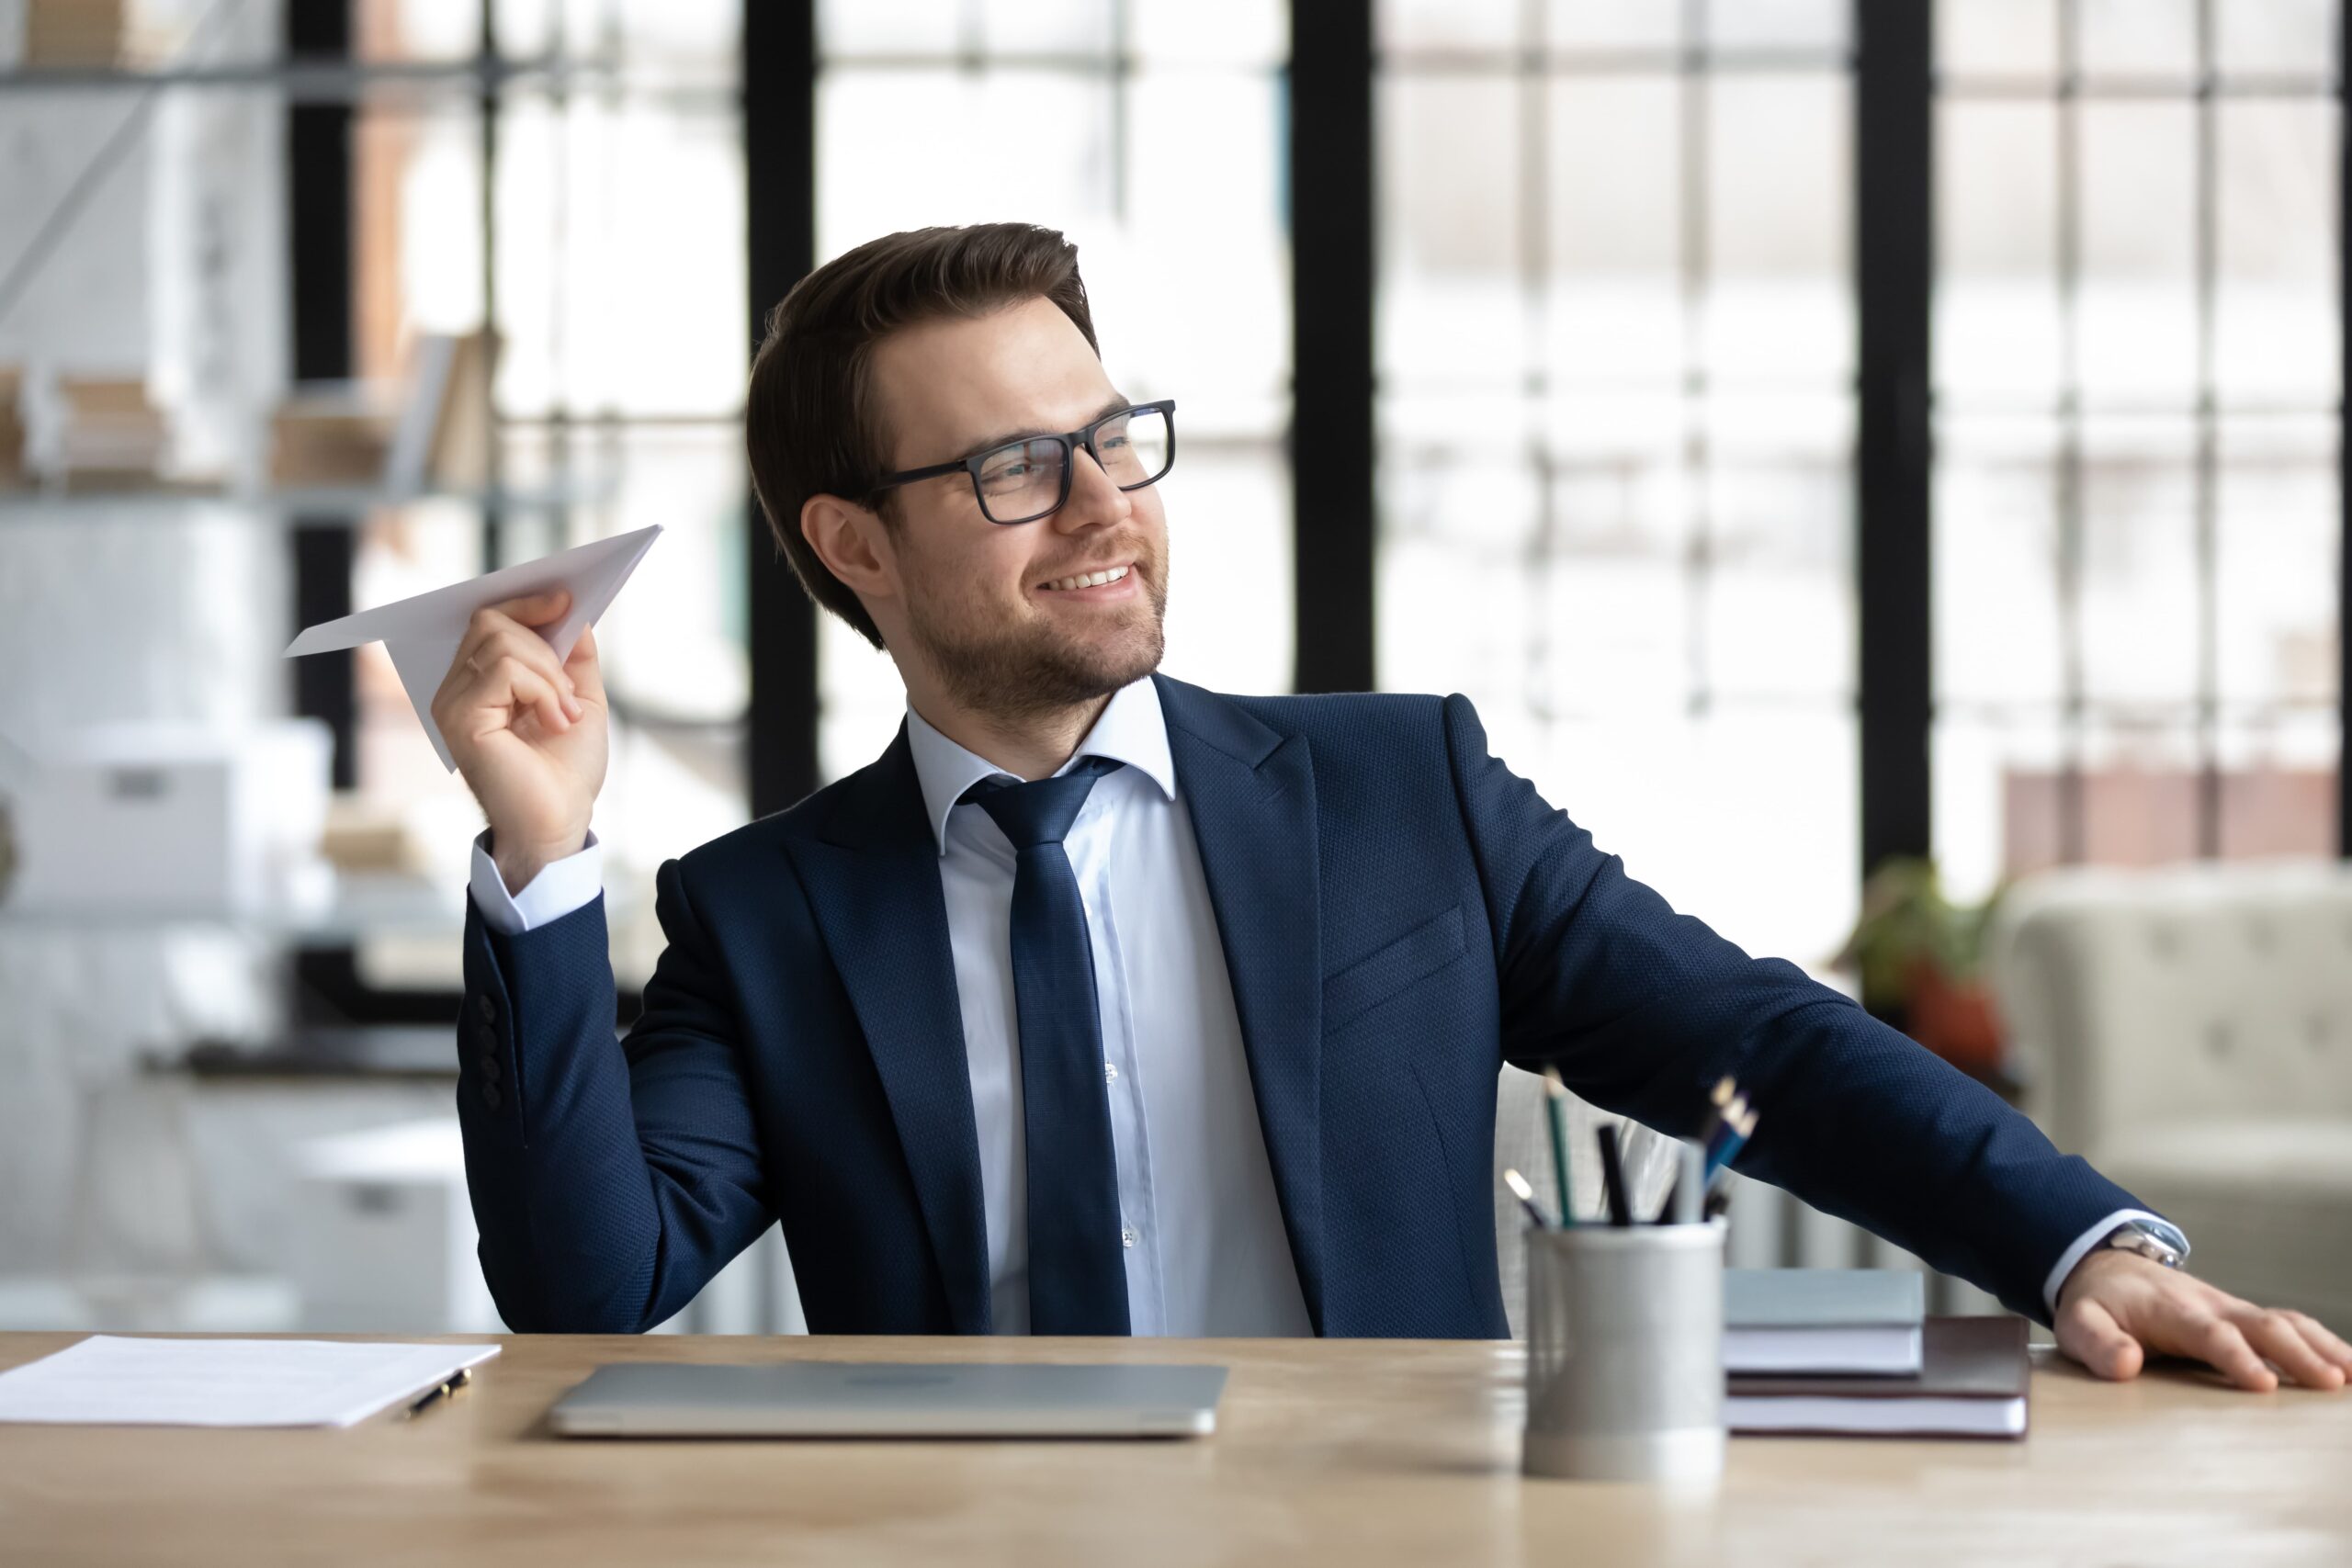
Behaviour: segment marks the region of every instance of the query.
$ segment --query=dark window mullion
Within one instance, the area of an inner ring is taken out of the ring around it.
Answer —
[[[816,23],[814,0],[743,0],[741,71],[751,347],[759,344],[768,311],[815,265],[815,144]],[[756,818],[785,808],[812,791],[819,782],[818,613],[783,561],[754,499],[747,495],[745,517],[748,657],[750,682],[745,771],[750,813]]]
[[[1932,175],[1932,0],[1871,0],[1856,6],[1855,253],[1860,322],[1856,456],[1859,737],[1860,760],[1861,866],[1866,876],[1889,857],[1928,853],[1931,829],[1930,445],[1928,429],[1933,179]]]
[[[1295,689],[1300,692],[1370,690],[1375,682],[1374,609],[1375,580],[1374,295],[1375,266],[1373,7],[1358,0],[1293,0],[1287,125],[1290,224],[1293,245],[1294,389],[1291,450],[1294,493]]]

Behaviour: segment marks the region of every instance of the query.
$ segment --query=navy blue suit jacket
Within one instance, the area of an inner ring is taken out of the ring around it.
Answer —
[[[2140,1205],[1984,1089],[1784,960],[1755,959],[1625,874],[1621,862],[1493,757],[1467,700],[1401,694],[1230,698],[1159,676],[1182,803],[1191,813],[1227,961],[1284,1224],[1313,1325],[1326,1336],[1499,1337],[1506,1333],[1493,1225],[1493,1127],[1499,1066],[1555,1064],[1580,1095],[1673,1134],[1691,1131],[1716,1078],[1734,1073],[1766,1115],[1737,1164],[2043,1318],[2043,1278],[2067,1246],[2107,1213]],[[984,1333],[991,1307],[976,1134],[936,852],[904,733],[873,765],[660,868],[657,910],[668,940],[637,1024],[616,1047],[603,901],[513,938],[468,915],[458,1100],[482,1269],[503,1318],[518,1331],[641,1331],[669,1317],[769,1224],[781,1221],[815,1332]]]

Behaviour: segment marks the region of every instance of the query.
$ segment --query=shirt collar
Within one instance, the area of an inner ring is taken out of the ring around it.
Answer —
[[[1149,777],[1170,802],[1175,800],[1175,776],[1163,713],[1154,682],[1148,676],[1115,691],[1098,720],[1057,776],[1088,755],[1117,761]],[[940,854],[946,853],[948,817],[967,790],[985,779],[1015,776],[941,733],[910,705],[907,714],[909,746]]]

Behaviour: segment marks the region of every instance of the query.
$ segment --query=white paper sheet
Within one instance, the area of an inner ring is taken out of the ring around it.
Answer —
[[[166,1425],[218,1427],[347,1427],[498,1354],[499,1346],[207,1338],[151,1338],[97,1335],[45,1358],[0,1373],[0,1422]]]
[[[602,615],[662,529],[657,524],[304,629],[286,649],[286,658],[339,650],[383,640],[414,709],[446,770],[454,771],[455,763],[431,714],[431,702],[449,669],[470,618],[477,609],[560,587],[570,592],[572,602],[561,620],[537,629],[560,660],[568,659],[582,630]]]

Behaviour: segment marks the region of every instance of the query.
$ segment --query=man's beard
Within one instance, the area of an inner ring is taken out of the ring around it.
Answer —
[[[1012,722],[1068,710],[1108,694],[1156,671],[1164,654],[1164,616],[1168,590],[1164,553],[1142,574],[1149,616],[1125,621],[1110,639],[1087,645],[1067,641],[1050,625],[998,626],[970,632],[953,623],[987,620],[986,608],[976,604],[963,616],[922,613],[910,602],[910,631],[953,700],[965,708]]]

